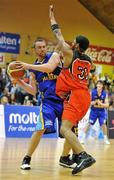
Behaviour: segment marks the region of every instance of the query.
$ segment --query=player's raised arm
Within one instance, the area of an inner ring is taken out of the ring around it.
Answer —
[[[59,27],[59,26],[56,21],[54,16],[53,5],[50,5],[49,10],[49,16],[51,24],[51,28],[56,37],[59,42],[59,43],[64,44],[65,42],[64,38]]]
[[[50,5],[49,10],[49,16],[51,24],[51,28],[58,42],[58,47],[63,53],[65,57],[65,60],[66,62],[65,63],[67,67],[71,62],[72,57],[73,53],[70,46],[68,46],[70,45],[66,43],[62,34],[60,28],[55,19],[53,8],[53,5]]]

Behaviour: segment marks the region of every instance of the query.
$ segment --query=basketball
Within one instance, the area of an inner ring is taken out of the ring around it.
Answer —
[[[14,78],[19,78],[17,79],[24,77],[25,73],[25,70],[17,68],[19,67],[17,66],[15,61],[13,62],[11,62],[8,66],[8,70],[7,71],[10,76]]]

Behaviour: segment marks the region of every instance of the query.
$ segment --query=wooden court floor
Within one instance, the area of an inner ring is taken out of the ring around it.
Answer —
[[[89,168],[84,170],[81,174],[74,176],[71,175],[71,169],[61,167],[58,163],[59,157],[62,151],[63,141],[65,140],[61,139],[51,139],[43,138],[40,143],[39,147],[34,154],[32,160],[32,168],[30,171],[26,171],[20,170],[20,166],[23,156],[26,152],[26,150],[28,146],[29,139],[20,139],[10,138],[6,139],[0,138],[0,180],[35,180],[33,179],[42,180],[75,180],[73,179],[80,180],[114,180],[114,140],[111,140],[111,145],[105,145],[102,141],[94,140],[87,142],[85,146],[86,150],[96,158],[96,164]]]

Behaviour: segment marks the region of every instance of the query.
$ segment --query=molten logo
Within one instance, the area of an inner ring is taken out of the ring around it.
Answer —
[[[32,123],[36,124],[38,120],[39,116],[39,114],[38,116],[35,112],[31,112],[28,114],[22,114],[22,115],[17,113],[15,114],[16,113],[11,113],[9,116],[9,120],[10,124],[34,124]]]
[[[14,38],[7,37],[3,35],[0,37],[0,44],[14,45],[17,45],[17,40]]]

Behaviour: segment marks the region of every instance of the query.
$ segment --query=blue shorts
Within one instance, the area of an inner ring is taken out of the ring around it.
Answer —
[[[55,121],[57,117],[60,122],[62,114],[63,108],[63,103],[60,101],[54,102],[56,101],[52,100],[45,99],[45,102],[44,100],[40,107],[40,112],[38,121],[36,127],[36,131],[46,129],[45,133],[54,133],[56,131],[55,128]]]
[[[92,125],[94,125],[97,119],[98,119],[100,126],[101,126],[106,123],[106,112],[103,108],[103,110],[93,109],[95,110],[91,109],[89,117],[89,123]]]

